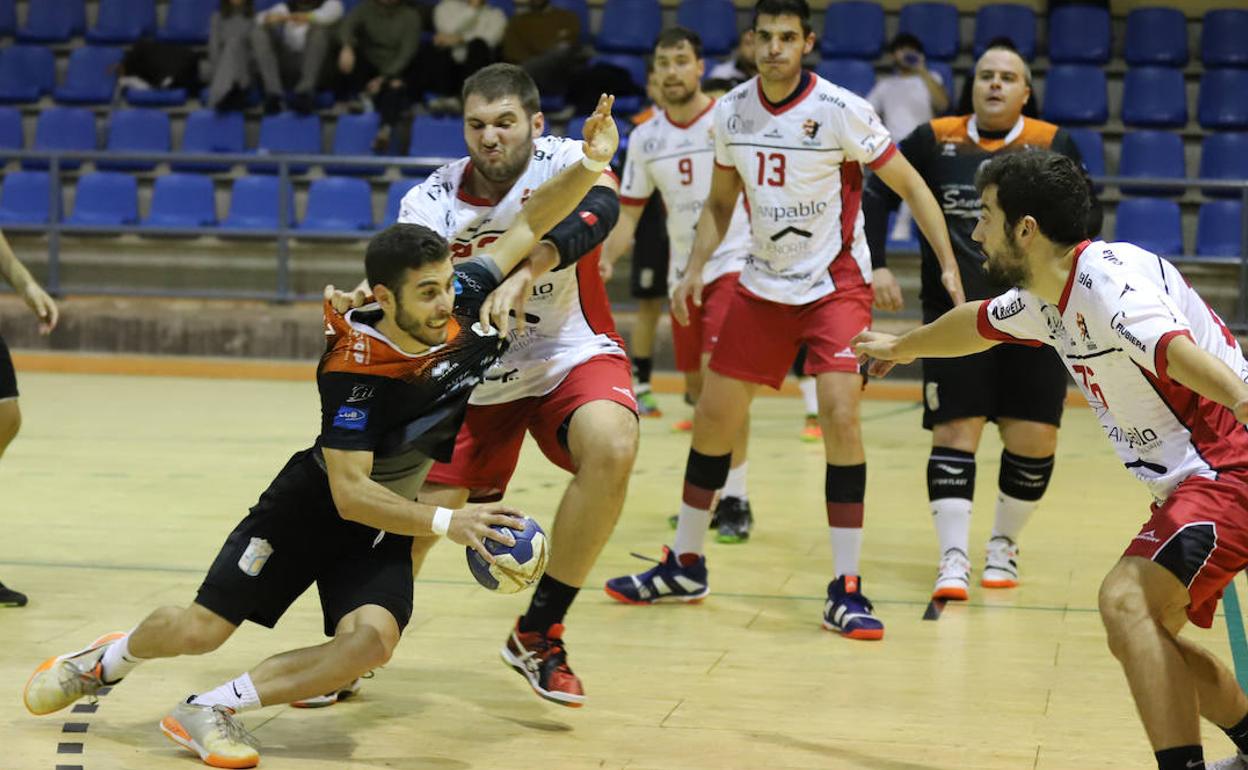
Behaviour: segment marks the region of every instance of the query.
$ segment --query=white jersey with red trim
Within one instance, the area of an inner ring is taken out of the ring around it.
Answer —
[[[523,334],[512,332],[510,349],[473,392],[470,404],[497,404],[545,394],[556,388],[574,367],[598,355],[625,355],[621,340],[617,337],[604,286],[598,272],[598,247],[573,267],[544,274],[537,280],[525,307],[527,326]],[[456,263],[484,250],[510,227],[532,191],[584,156],[580,141],[543,135],[534,141],[534,156],[508,193],[496,203],[472,197],[460,187],[471,171],[471,160],[466,157],[439,169],[405,195],[400,206],[399,222],[425,225],[447,239]]]
[[[765,101],[758,76],[742,84],[720,99],[715,108],[714,129],[717,165],[736,169],[744,184],[752,234],[752,249],[741,277],[742,285],[760,297],[783,304],[804,305],[839,290],[871,283],[871,266],[860,204],[863,180],[861,163],[876,169],[893,156],[897,149],[877,115],[865,100],[811,73],[802,91],[778,108]]]
[[[1248,470],[1248,431],[1234,417],[1230,409],[1210,401],[1170,379],[1166,370],[1166,348],[1176,336],[1186,336],[1248,382],[1248,364],[1234,335],[1169,262],[1132,244],[1098,242],[1081,244],[1059,303],[1051,306],[1023,288],[1010,291],[979,306],[979,331],[988,339],[1055,346],[1126,467],[1148,486],[1154,497],[1163,501],[1183,479],[1195,475],[1214,479],[1219,472]]]
[[[664,112],[659,112],[632,131],[621,186],[621,204],[642,206],[657,188],[666,209],[666,225],[670,247],[668,286],[670,294],[685,274],[692,249],[696,226],[710,189],[714,165],[713,102],[689,123],[677,124]],[[741,272],[750,249],[750,230],[743,204],[738,201],[725,237],[703,268],[702,279],[706,285],[723,275]]]

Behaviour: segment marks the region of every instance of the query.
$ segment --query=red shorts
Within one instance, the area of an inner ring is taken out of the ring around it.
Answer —
[[[501,499],[516,466],[526,430],[531,433],[546,457],[553,463],[570,472],[575,471],[566,443],[567,423],[578,408],[592,401],[613,401],[636,413],[638,408],[632,387],[630,362],[625,356],[603,355],[591,359],[575,367],[559,385],[548,394],[496,405],[470,405],[458,436],[451,463],[435,463],[427,477],[428,482],[469,489],[472,502],[489,502]]]
[[[804,373],[812,375],[828,372],[859,372],[858,360],[850,347],[850,339],[870,326],[873,289],[868,285],[842,290],[805,305],[787,305],[763,299],[738,284],[710,361],[710,368],[716,372],[735,379],[779,388],[792,365],[800,345],[808,346]]]
[[[710,353],[715,347],[738,284],[739,273],[726,273],[703,287],[701,308],[687,302],[690,321],[689,326],[682,326],[672,317],[671,324],[676,366],[680,372],[691,372],[700,370],[703,354]]]
[[[1161,505],[1152,505],[1152,514],[1123,554],[1147,558],[1170,570],[1188,588],[1190,599],[1186,614],[1194,624],[1203,628],[1211,627],[1218,602],[1226,585],[1248,565],[1248,476],[1222,473],[1217,480],[1200,477],[1191,477],[1182,482]]]

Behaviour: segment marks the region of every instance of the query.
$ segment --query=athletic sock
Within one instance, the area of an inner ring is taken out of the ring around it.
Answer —
[[[1027,458],[1002,450],[999,477],[999,492],[994,520],[993,537],[1005,537],[1016,542],[1047,488],[1053,471],[1054,457],[1038,458]]]
[[[834,559],[834,576],[858,575],[862,538],[866,476],[866,463],[846,466],[827,465],[825,475],[825,498],[830,540]]]
[[[806,415],[809,417],[818,415],[817,382],[814,377],[805,376],[798,379],[798,385],[801,392],[804,403]]]
[[[633,365],[634,376],[637,384],[635,389],[637,393],[642,393],[650,391],[650,387],[653,361],[652,358],[633,358]]]
[[[228,708],[237,713],[257,709],[262,705],[253,683],[248,673],[244,673],[240,677],[225,683],[206,693],[194,695],[187,701],[192,704],[210,706],[220,705]]]
[[[960,550],[965,556],[969,551],[969,530],[973,503],[976,469],[975,455],[971,452],[938,446],[932,448],[927,467],[927,483],[931,513],[942,556],[952,549]]]
[[[1205,766],[1202,747],[1197,745],[1170,748],[1155,752],[1158,770],[1204,770]]]
[[[547,631],[551,625],[562,623],[567,611],[579,592],[580,588],[563,583],[555,579],[548,574],[543,574],[535,589],[534,595],[526,612],[518,621],[519,632]]]
[[[1241,755],[1248,755],[1248,713],[1238,723],[1230,727],[1221,728],[1236,746]]]
[[[730,454],[714,456],[702,454],[691,447],[687,460],[681,506],[673,549],[682,565],[694,564],[702,553],[704,537],[710,521],[710,508],[715,492],[723,487],[729,474],[731,458]]]
[[[730,497],[744,500],[748,499],[747,484],[747,469],[748,461],[742,463],[738,466],[730,469],[724,486],[721,492],[721,498],[725,498]]]
[[[107,686],[118,683],[138,665],[146,660],[130,653],[128,643],[133,633],[133,629],[123,637],[107,647],[101,659],[101,678]]]

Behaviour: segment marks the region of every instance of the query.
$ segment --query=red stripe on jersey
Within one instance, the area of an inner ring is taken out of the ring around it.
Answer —
[[[1167,372],[1168,366],[1168,362],[1166,352],[1170,343],[1177,337],[1184,336],[1190,340],[1194,341],[1190,332],[1186,330],[1173,330],[1162,335],[1155,347],[1155,359],[1154,363],[1158,378],[1165,382],[1172,382]]]
[[[977,329],[980,336],[986,339],[1001,342],[1006,342],[1038,347],[1042,345],[1041,341],[1018,338],[1001,331],[992,325],[988,317],[988,310],[991,300],[983,300],[980,305],[977,314]]]
[[[764,108],[772,115],[780,115],[790,110],[799,104],[812,93],[816,86],[819,78],[813,74],[810,75],[808,84],[806,88],[789,102],[778,108],[774,107],[767,99],[763,92],[761,84],[761,79],[759,79],[756,85],[756,92],[760,102]]]
[[[609,168],[603,170],[603,173],[611,179],[615,184],[618,187],[620,180],[614,171]]]
[[[602,248],[601,244],[579,259],[576,268],[576,274],[581,312],[591,330],[597,334],[605,334],[623,348],[623,341],[617,334],[606,290],[600,275],[598,266]]]
[[[464,172],[461,181],[457,194],[458,199],[476,207],[491,207],[496,203],[487,199],[474,196],[470,194],[466,191],[466,184],[470,179],[473,169],[473,165],[470,160],[465,166]]]
[[[716,100],[712,98],[711,102],[701,111],[695,116],[688,121],[683,123],[678,122],[672,119],[669,112],[663,112],[662,114],[670,124],[676,128],[683,130],[687,129],[697,122],[715,106]]]
[[[861,271],[852,254],[855,225],[860,208],[863,180],[861,165],[856,162],[843,162],[840,167],[841,187],[841,203],[840,222],[842,241],[841,249],[830,264],[828,269],[837,291],[865,284]]]
[[[1058,302],[1058,306],[1059,312],[1064,312],[1068,302],[1070,294],[1073,288],[1079,260],[1084,250],[1090,245],[1091,241],[1085,240],[1076,246],[1074,253],[1068,278]]]
[[[621,205],[632,206],[643,206],[648,202],[649,198],[637,198],[621,195],[620,200]]]
[[[877,170],[891,159],[898,152],[898,148],[895,143],[890,142],[886,150],[877,158],[867,164],[872,171]]]
[[[1237,420],[1231,410],[1205,398],[1173,380],[1162,381],[1141,367],[1140,370],[1177,419],[1191,434],[1190,442],[1205,462],[1216,471],[1237,470],[1248,467],[1248,429]]]

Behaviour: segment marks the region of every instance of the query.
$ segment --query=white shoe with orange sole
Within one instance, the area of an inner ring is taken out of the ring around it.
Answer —
[[[986,549],[986,563],[981,579],[981,585],[986,588],[1013,588],[1019,584],[1018,560],[1019,552],[1019,547],[1014,541],[1006,537],[999,536],[989,539]]]
[[[170,740],[196,753],[206,765],[221,768],[249,768],[257,766],[260,760],[258,742],[235,717],[233,710],[223,706],[210,706],[184,702],[179,704],[160,723],[159,728]]]
[[[84,697],[93,697],[103,686],[101,660],[107,647],[126,635],[122,632],[114,632],[99,638],[83,649],[51,658],[43,662],[30,677],[24,689],[23,698],[27,708],[32,714],[41,715],[51,714],[64,708]]]
[[[959,601],[964,601],[968,599],[968,594],[971,564],[965,553],[956,548],[950,548],[943,556],[938,568],[938,574],[932,594],[932,598]]]

